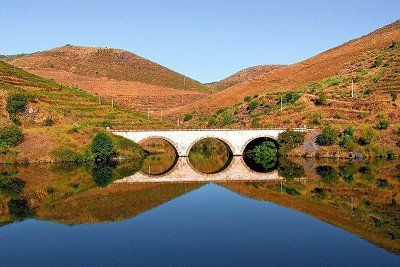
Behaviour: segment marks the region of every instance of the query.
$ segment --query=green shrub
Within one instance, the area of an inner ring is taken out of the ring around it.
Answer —
[[[371,144],[371,143],[376,139],[377,135],[376,131],[369,127],[362,129],[361,133],[361,137],[358,139],[358,143],[363,146]]]
[[[208,126],[214,126],[218,123],[217,122],[215,117],[211,117],[208,122]]]
[[[284,191],[289,195],[296,196],[300,195],[300,193],[295,187],[289,186],[284,186]]]
[[[318,145],[327,146],[332,145],[335,143],[338,136],[338,132],[335,130],[329,125],[325,127],[324,128],[321,133],[317,136],[316,141],[316,142]]]
[[[293,104],[300,98],[300,94],[297,92],[288,92],[282,96],[282,104]],[[281,100],[279,98],[278,103],[279,105]]]
[[[327,99],[327,95],[324,93],[319,93],[318,98],[314,100],[315,105],[319,106],[324,105],[326,105]]]
[[[277,141],[279,145],[280,151],[285,153],[299,146],[299,145],[304,143],[305,139],[305,133],[303,132],[295,131],[291,129],[288,129],[278,135],[278,139]]]
[[[54,122],[52,118],[48,117],[47,117],[44,123],[45,126],[50,126],[54,125]]]
[[[395,160],[397,157],[397,155],[395,151],[394,150],[390,150],[387,154],[387,159],[390,160]]]
[[[22,131],[17,125],[13,124],[9,124],[0,128],[0,143],[3,142],[7,144],[9,146],[17,146],[21,143],[23,142],[24,138]]]
[[[17,114],[10,114],[9,119],[10,117],[10,121],[16,125],[19,125],[17,126],[21,125],[21,122]]]
[[[389,184],[387,180],[385,179],[378,179],[376,182],[377,187],[380,188],[385,188],[389,187]]]
[[[252,98],[251,96],[246,96],[244,99],[244,101],[249,102],[253,99]]]
[[[346,183],[350,183],[353,182],[354,178],[354,174],[355,174],[357,170],[354,166],[354,164],[347,163],[349,164],[347,164],[342,165],[338,168],[340,169],[339,174],[340,172],[340,176],[344,177],[343,178]]]
[[[184,122],[186,122],[192,119],[193,116],[190,114],[186,114],[184,117]]]
[[[353,125],[350,125],[348,126],[343,130],[343,134],[347,135],[354,136],[355,128]]]
[[[235,119],[232,114],[226,113],[225,112],[222,116],[222,122],[221,122],[223,126],[227,125],[231,125],[231,124],[235,123]]]
[[[387,119],[383,119],[379,121],[375,126],[376,129],[380,130],[387,129],[389,126],[390,122]]]
[[[397,128],[395,132],[397,135],[400,135],[400,128]]]
[[[396,141],[396,145],[399,147],[400,147],[400,139]]]
[[[257,100],[254,100],[250,102],[247,108],[250,112],[251,112],[258,107],[259,104]]]
[[[392,91],[391,94],[392,101],[395,102],[397,100],[398,96],[397,92],[396,91]]]
[[[91,149],[93,154],[96,161],[106,161],[110,159],[111,159],[111,157],[115,155],[114,147],[111,138],[105,133],[97,133],[92,142]]]
[[[311,123],[315,125],[321,125],[322,121],[322,113],[319,111],[313,114],[311,119]]]
[[[17,93],[13,93],[8,96],[6,102],[6,111],[10,114],[15,114],[20,112],[24,112],[28,101],[28,98],[26,94],[21,92],[15,92]]]

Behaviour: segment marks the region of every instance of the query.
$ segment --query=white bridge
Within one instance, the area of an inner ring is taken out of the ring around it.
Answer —
[[[242,155],[246,146],[253,140],[260,138],[269,138],[275,140],[277,139],[279,134],[285,131],[285,129],[208,129],[179,129],[175,130],[137,130],[115,131],[110,131],[113,133],[131,140],[140,143],[146,140],[158,138],[168,141],[176,149],[178,156],[188,156],[190,150],[195,143],[206,138],[215,138],[224,142],[230,149],[234,156],[238,156]],[[307,131],[307,128],[299,128],[294,131]]]

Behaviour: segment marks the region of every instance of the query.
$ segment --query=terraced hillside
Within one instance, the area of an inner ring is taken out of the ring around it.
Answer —
[[[92,94],[100,96],[109,100],[113,99],[120,104],[138,111],[146,111],[149,107],[159,110],[179,106],[204,98],[207,94],[208,88],[203,84],[146,59],[124,50],[104,48],[83,47],[67,45],[62,47],[32,54],[4,57],[8,62],[40,76],[52,79],[60,83],[70,86],[77,86]]]
[[[110,103],[99,103],[97,98],[76,87],[63,86],[51,80],[45,79],[0,61],[0,125],[12,123],[6,110],[6,98],[17,91],[30,96],[25,111],[20,112],[17,116],[25,137],[24,142],[16,148],[8,147],[2,147],[0,157],[1,162],[51,161],[58,157],[66,154],[81,153],[87,148],[94,134],[109,126],[124,128],[162,127],[164,125],[158,121],[147,120],[147,118],[117,106],[113,108]],[[46,119],[51,119],[54,125],[46,126]],[[120,143],[121,149],[125,146],[122,140],[117,139],[116,144]]]
[[[367,62],[362,61],[363,58],[368,59],[373,58],[367,54],[389,48],[394,41],[400,42],[400,21],[397,21],[360,38],[348,42],[342,45],[317,55],[304,61],[283,67],[257,76],[250,80],[239,83],[224,90],[189,105],[182,107],[171,109],[167,114],[176,115],[181,115],[187,112],[195,110],[206,113],[210,113],[226,107],[232,106],[242,101],[247,96],[281,93],[298,90],[313,83],[319,83],[323,80],[345,74],[352,75],[356,75],[359,68],[365,68]],[[395,76],[396,70],[393,71]]]

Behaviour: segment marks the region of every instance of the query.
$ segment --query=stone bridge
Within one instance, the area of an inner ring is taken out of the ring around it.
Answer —
[[[127,183],[156,182],[207,182],[240,181],[254,181],[277,180],[283,180],[283,178],[279,176],[276,170],[266,173],[262,173],[254,171],[248,167],[241,156],[234,156],[227,168],[217,173],[207,174],[196,171],[191,165],[188,157],[180,157],[175,165],[168,173],[157,175],[153,175],[142,172],[138,172],[128,177],[116,181],[113,183]]]
[[[110,131],[116,135],[122,136],[128,139],[135,141],[136,143],[140,143],[145,140],[157,138],[163,139],[169,142],[176,149],[178,156],[188,156],[190,150],[195,143],[206,138],[215,138],[224,142],[230,149],[233,155],[238,156],[242,155],[246,146],[253,140],[260,138],[268,138],[276,140],[279,134],[286,129],[178,129],[176,130],[140,130]],[[293,129],[299,131],[307,131],[306,128]]]

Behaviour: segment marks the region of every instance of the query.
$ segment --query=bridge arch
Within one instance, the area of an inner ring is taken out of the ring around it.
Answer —
[[[221,141],[229,150],[230,154],[234,155],[234,147],[227,139],[219,137],[219,136],[206,135],[199,138],[194,139],[188,146],[186,151],[186,155],[190,155],[189,154],[194,145],[202,140],[209,139],[215,139]]]
[[[151,135],[153,136],[149,136],[142,139],[138,142],[140,146],[143,142],[154,139],[160,139],[165,141],[171,145],[175,152],[177,158],[179,156],[178,149],[178,144],[169,138],[164,136],[158,135]]]
[[[273,141],[277,148],[279,145],[275,137],[267,135],[257,135],[259,136],[254,136],[246,141],[241,147],[239,152],[240,152],[241,155],[244,155],[245,150],[248,145],[252,142],[258,139],[266,139],[271,141]]]

